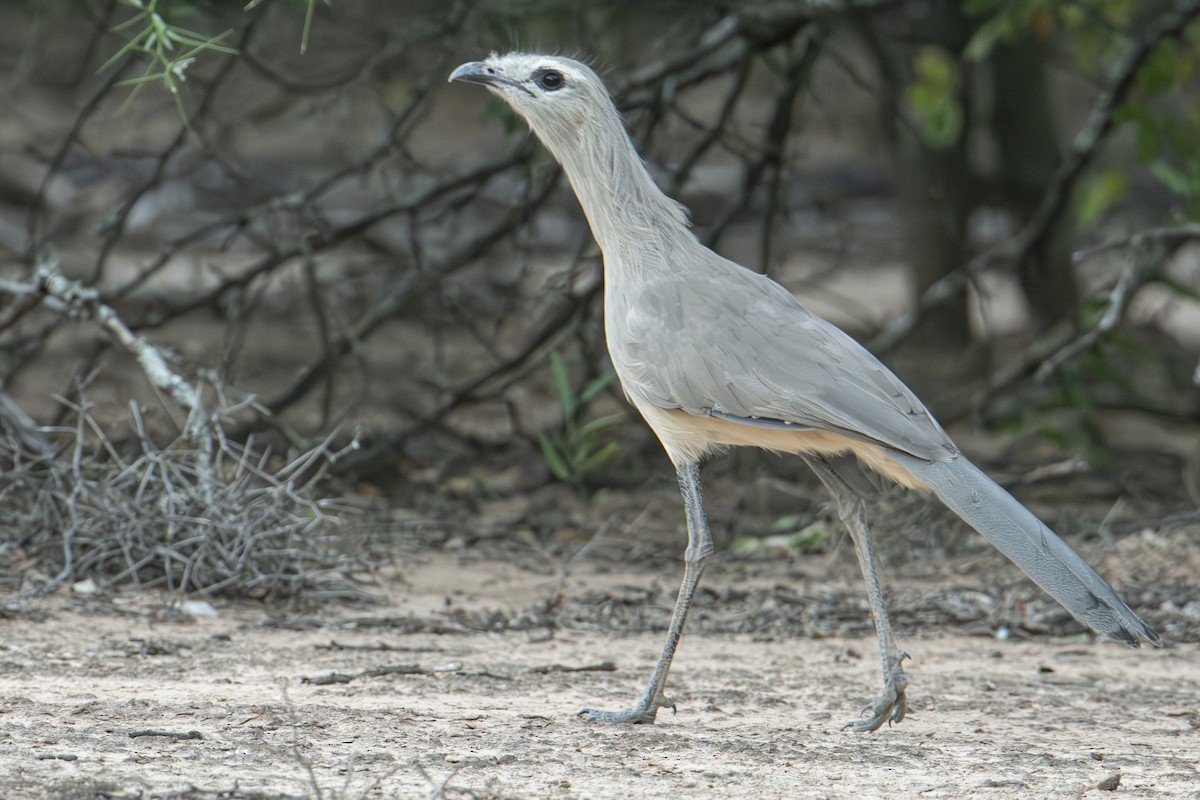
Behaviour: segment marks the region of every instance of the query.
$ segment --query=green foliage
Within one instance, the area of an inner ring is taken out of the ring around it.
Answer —
[[[1167,92],[1177,84],[1179,68],[1184,62],[1181,58],[1180,48],[1174,40],[1165,40],[1156,47],[1137,74],[1137,81],[1140,89],[1150,95],[1157,95]]]
[[[145,61],[145,67],[141,75],[120,81],[117,85],[133,87],[125,107],[133,100],[144,86],[159,82],[177,104],[181,118],[187,119],[181,96],[181,86],[186,80],[188,69],[205,53],[239,54],[237,49],[224,43],[234,33],[230,28],[211,36],[184,27],[178,20],[185,15],[198,15],[197,3],[162,0],[119,0],[122,4],[135,9],[134,15],[112,29],[113,33],[127,37],[126,41],[101,67],[99,71],[107,70],[131,53],[141,54]],[[301,42],[301,52],[306,52],[317,0],[305,0],[305,17]],[[248,11],[261,0],[252,0],[245,6]],[[323,0],[329,6],[333,0]]]
[[[1076,196],[1076,216],[1083,224],[1092,224],[1099,221],[1115,203],[1123,197],[1127,187],[1128,181],[1124,172],[1117,169],[1107,169],[1083,181]]]
[[[1180,90],[1200,72],[1200,54],[1195,45],[1182,44],[1173,40],[1165,40],[1155,48],[1137,75],[1138,92],[1116,112],[1115,121],[1132,126],[1135,131],[1137,160],[1167,189],[1179,199],[1179,207],[1184,217],[1193,220],[1200,219],[1200,113],[1192,102],[1181,106],[1170,97],[1160,98]]]
[[[991,14],[990,18],[980,24],[964,49],[963,54],[964,59],[970,61],[984,61],[999,43],[1012,40],[1023,27],[1029,16],[1028,10],[1020,6],[1030,5],[1026,3],[1007,3],[1002,0],[964,0],[962,7],[963,13],[968,16],[980,16]]]
[[[1155,180],[1178,198],[1178,208],[1183,218],[1200,220],[1200,114],[1194,101],[1195,79],[1200,73],[1200,49],[1196,44],[1200,25],[1193,24],[1189,33],[1180,39],[1169,38],[1159,42],[1137,72],[1135,89],[1113,116],[1114,123],[1132,128],[1137,160]],[[975,31],[961,55],[968,61],[984,61],[995,48],[1024,36],[1043,41],[1056,37],[1078,71],[1099,81],[1107,80],[1114,61],[1129,48],[1145,28],[1147,16],[1135,0],[963,0],[963,13],[977,20]],[[1099,223],[1109,209],[1121,200],[1130,182],[1129,169],[1108,169],[1082,182],[1075,196],[1075,211],[1081,223]]]
[[[963,13],[969,17],[983,18],[963,50],[963,58],[967,61],[984,61],[998,45],[1011,42],[1022,36],[1032,35],[1040,39],[1047,38],[1055,29],[1076,27],[1088,12],[1080,4],[1063,2],[1059,0],[964,0],[962,7]]]
[[[906,101],[918,118],[920,135],[929,146],[938,149],[950,148],[961,137],[964,121],[964,114],[958,91],[959,84],[958,65],[951,54],[939,47],[929,46],[919,51],[914,62],[914,79],[905,89]]]
[[[1122,106],[1115,115],[1115,122],[1133,127],[1135,132],[1135,148],[1138,161],[1167,189],[1179,199],[1182,215],[1191,220],[1200,219],[1200,113],[1193,109],[1182,111],[1172,109],[1168,103],[1161,107],[1152,104],[1147,97],[1138,97]],[[1158,87],[1162,78],[1157,76],[1150,79],[1152,86]]]
[[[131,35],[128,41],[101,67],[101,71],[109,68],[127,54],[137,52],[145,57],[146,65],[142,75],[121,81],[118,85],[134,87],[129,100],[136,96],[142,87],[152,82],[160,82],[175,101],[182,115],[186,118],[180,95],[180,86],[186,79],[186,72],[200,54],[207,52],[237,54],[237,50],[221,43],[232,32],[228,30],[214,36],[206,36],[183,27],[170,21],[167,15],[168,0],[121,0],[125,4],[137,10],[133,17],[114,27],[114,33]]]
[[[619,446],[615,441],[604,442],[604,431],[623,418],[620,414],[608,415],[580,425],[579,419],[588,404],[615,380],[613,372],[606,372],[589,380],[578,392],[572,386],[564,360],[556,351],[550,355],[551,370],[555,393],[563,415],[563,424],[560,430],[550,435],[544,434],[538,437],[543,456],[550,473],[559,480],[582,488],[587,477],[605,464],[617,453]]]
[[[1113,402],[1138,406],[1153,405],[1136,377],[1131,376],[1130,364],[1141,364],[1153,369],[1154,356],[1132,339],[1117,330],[1109,334],[1100,342],[1080,354],[1077,358],[1061,367],[1056,374],[1051,397],[1045,398],[1048,406],[1070,413],[1058,415],[1054,424],[1038,427],[1038,435],[1068,450],[1081,453],[1094,466],[1104,468],[1108,463],[1108,452],[1091,424],[1098,406]],[[1087,304],[1083,312],[1083,325],[1091,325],[1106,311],[1107,302],[1098,301]]]
[[[813,522],[802,527],[805,517],[798,515],[787,515],[775,520],[772,526],[777,535],[782,536],[789,547],[802,553],[815,553],[827,551],[830,544],[838,537],[838,530],[822,521]]]
[[[766,536],[744,535],[735,536],[730,544],[730,550],[736,555],[745,557],[779,553],[810,554],[827,552],[838,535],[838,530],[821,521],[813,522],[801,528],[805,518],[799,515],[786,515],[774,521],[771,527],[772,533]]]
[[[1057,407],[1073,412],[1061,417],[1054,425],[1042,425],[1037,431],[1040,437],[1056,444],[1065,450],[1083,454],[1086,460],[1094,466],[1101,467],[1106,465],[1107,455],[1103,447],[1099,446],[1089,422],[1095,412],[1098,379],[1102,383],[1105,376],[1112,379],[1115,372],[1102,350],[1096,347],[1081,354],[1074,362],[1065,365],[1060,369],[1056,379]]]

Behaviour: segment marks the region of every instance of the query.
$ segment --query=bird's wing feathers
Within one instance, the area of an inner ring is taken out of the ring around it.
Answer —
[[[660,279],[651,278],[624,307],[611,310],[623,316],[622,325],[607,327],[624,338],[612,351],[626,389],[661,408],[676,408],[699,415],[716,413],[726,419],[742,419],[760,425],[772,421],[833,431],[872,441],[928,460],[942,460],[957,452],[945,434],[910,390],[870,353],[836,327],[807,311],[786,289],[767,278],[705,251],[697,269],[686,268]]]

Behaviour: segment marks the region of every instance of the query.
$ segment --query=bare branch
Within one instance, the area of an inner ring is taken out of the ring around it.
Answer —
[[[37,288],[51,305],[57,305],[61,312],[70,316],[91,318],[109,333],[117,342],[135,357],[151,384],[168,395],[186,412],[188,419],[185,430],[189,439],[199,439],[199,430],[206,422],[200,388],[187,383],[169,367],[161,352],[143,338],[135,335],[111,307],[101,302],[99,292],[62,276],[52,262],[44,262],[37,270]]]

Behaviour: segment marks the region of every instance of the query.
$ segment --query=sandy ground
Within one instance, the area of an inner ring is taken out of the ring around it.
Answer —
[[[194,617],[168,608],[163,595],[132,591],[105,598],[68,593],[8,607],[0,656],[0,784],[4,798],[480,797],[999,798],[1109,797],[1156,798],[1200,798],[1200,647],[1193,643],[1139,651],[1080,639],[1020,641],[934,632],[902,642],[910,653],[910,717],[873,735],[841,732],[840,725],[879,688],[873,638],[802,638],[694,632],[684,638],[669,687],[679,713],[662,712],[657,725],[621,728],[582,724],[572,715],[581,705],[624,706],[639,692],[661,644],[657,632],[619,636],[581,629],[536,629],[491,633],[454,625],[446,609],[528,608],[547,592],[547,577],[512,565],[433,554],[405,580],[393,584],[387,605],[282,619],[259,605],[217,603],[218,617]],[[570,577],[567,593],[596,586],[645,586],[668,575],[596,573]],[[440,630],[429,630],[428,619],[446,620]]]

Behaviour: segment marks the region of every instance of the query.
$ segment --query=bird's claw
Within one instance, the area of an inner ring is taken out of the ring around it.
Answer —
[[[609,711],[587,708],[581,709],[576,712],[576,717],[584,722],[610,724],[654,724],[658,708],[670,708],[672,715],[676,714],[677,708],[675,703],[665,697],[660,696],[655,703],[644,699],[635,706],[618,711]]]
[[[906,717],[906,701],[903,692],[896,692],[890,687],[886,687],[883,694],[872,703],[865,706],[860,713],[860,719],[849,721],[842,726],[842,730],[849,729],[853,732],[871,732],[879,729],[885,722],[889,725],[900,722]],[[869,713],[869,717],[862,719]]]
[[[854,732],[872,732],[879,729],[885,722],[889,725],[900,722],[905,718],[907,709],[905,691],[907,684],[907,679],[900,666],[903,660],[910,657],[901,650],[897,655],[891,673],[885,680],[883,692],[877,699],[863,707],[857,720],[851,720],[842,726],[842,730],[850,729]]]

